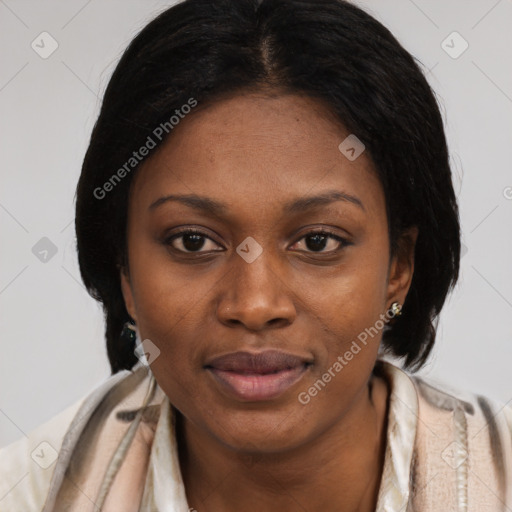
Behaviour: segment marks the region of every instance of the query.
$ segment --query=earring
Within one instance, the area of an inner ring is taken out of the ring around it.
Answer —
[[[396,301],[392,303],[390,309],[390,315],[393,317],[397,317],[402,315],[402,305],[398,302]]]
[[[124,324],[121,336],[127,339],[130,343],[135,342],[135,341],[137,337],[137,333],[136,328],[134,324],[128,321]]]

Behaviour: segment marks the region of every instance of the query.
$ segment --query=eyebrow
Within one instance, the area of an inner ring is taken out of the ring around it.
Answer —
[[[321,206],[327,205],[337,201],[345,201],[353,204],[365,211],[364,205],[359,198],[350,194],[336,190],[330,190],[321,194],[313,196],[307,196],[292,200],[284,204],[283,209],[284,213],[291,214]],[[219,216],[226,213],[229,209],[227,204],[212,199],[207,197],[194,194],[188,194],[186,195],[168,195],[160,198],[155,201],[149,206],[149,210],[151,211],[168,202],[178,202],[199,211],[206,212],[216,216]]]

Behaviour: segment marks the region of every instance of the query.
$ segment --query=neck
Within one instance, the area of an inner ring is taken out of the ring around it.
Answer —
[[[233,450],[206,435],[177,412],[177,431],[181,469],[189,505],[201,511],[238,511],[251,512],[293,510],[337,510],[341,512],[369,512],[375,510],[384,460],[387,420],[388,389],[384,379],[372,376],[367,385],[356,399],[350,411],[317,438],[295,449],[281,453],[241,453]]]

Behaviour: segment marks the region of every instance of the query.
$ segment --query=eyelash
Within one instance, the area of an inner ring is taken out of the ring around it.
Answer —
[[[189,255],[194,254],[201,254],[211,252],[223,252],[221,251],[184,251],[172,247],[172,242],[177,239],[186,235],[197,235],[210,240],[217,244],[212,238],[202,231],[192,228],[187,228],[172,235],[164,240],[164,245],[171,245],[172,248],[180,253]],[[335,234],[327,229],[323,228],[323,229],[314,230],[304,234],[295,243],[307,237],[318,235],[324,235],[337,241],[340,242],[340,247],[334,250],[323,252],[325,251],[301,251],[313,254],[331,254],[336,252],[341,248],[351,245],[346,239]]]

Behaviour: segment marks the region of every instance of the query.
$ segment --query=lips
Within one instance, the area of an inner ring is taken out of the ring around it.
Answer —
[[[310,358],[301,357],[293,354],[274,350],[268,350],[260,353],[242,352],[230,353],[210,360],[205,366],[223,392],[233,398],[244,401],[254,401],[269,400],[278,397],[300,380],[312,362]]]
[[[225,371],[230,371],[240,373],[263,374],[273,373],[298,367],[308,362],[308,360],[292,354],[274,350],[269,350],[260,353],[240,352],[230,353],[226,355],[218,357],[210,361],[206,366]]]

